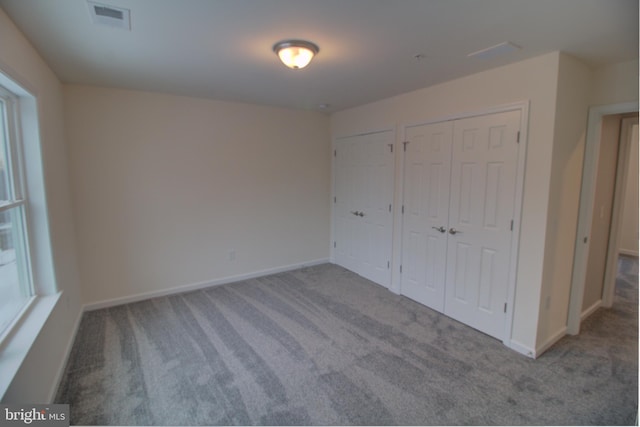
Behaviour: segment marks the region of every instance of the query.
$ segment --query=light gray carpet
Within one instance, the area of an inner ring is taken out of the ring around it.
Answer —
[[[597,311],[585,322],[581,336],[565,338],[535,362],[510,350],[497,341],[403,297],[394,294],[338,266],[328,264],[184,294],[85,313],[55,402],[71,404],[71,424],[128,425],[465,425],[539,425],[634,424],[638,398],[638,311],[637,262],[623,261],[614,309]]]

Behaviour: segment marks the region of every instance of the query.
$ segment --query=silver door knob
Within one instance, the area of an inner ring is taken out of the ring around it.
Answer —
[[[461,232],[457,230],[454,228],[450,228],[449,231],[449,233],[453,235],[461,233]]]
[[[442,227],[444,226],[436,227],[435,226],[431,227],[431,228],[438,231],[442,233],[445,233],[446,232],[446,228]]]

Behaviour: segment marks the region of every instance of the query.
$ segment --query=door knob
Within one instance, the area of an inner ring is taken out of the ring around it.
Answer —
[[[449,231],[449,233],[453,235],[457,234],[461,234],[462,233],[454,228],[450,228]]]
[[[444,226],[436,227],[435,226],[431,227],[431,228],[436,230],[442,233],[445,233],[446,232],[446,228],[442,227]]]

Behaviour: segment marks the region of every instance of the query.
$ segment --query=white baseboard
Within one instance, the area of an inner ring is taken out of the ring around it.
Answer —
[[[537,347],[533,357],[536,358],[543,354],[547,350],[554,344],[562,338],[567,334],[567,327],[565,326],[558,331],[549,337],[542,345]]]
[[[567,328],[565,326],[551,336],[540,346],[536,347],[536,349],[531,348],[520,343],[514,340],[510,340],[507,346],[512,349],[528,357],[535,359],[541,355],[560,339],[566,335]]]
[[[602,306],[602,300],[598,300],[591,306],[585,310],[581,313],[581,322],[583,321],[592,314],[599,308]]]
[[[82,316],[84,310],[80,309],[78,314],[74,322],[72,332],[66,345],[65,352],[64,356],[59,365],[57,371],[54,381],[48,395],[47,401],[52,404],[56,394],[62,380],[65,369],[69,358],[71,353],[72,348],[76,338]]]
[[[306,262],[262,270],[249,273],[225,277],[192,284],[154,291],[146,292],[129,296],[121,297],[85,304],[83,308],[84,311],[90,311],[154,298],[197,290],[254,278],[283,272],[311,266],[323,264],[329,262],[329,258],[323,258]]]
[[[508,344],[508,347],[515,351],[524,355],[528,357],[536,359],[535,358],[535,350],[518,342],[514,340],[510,340]]]

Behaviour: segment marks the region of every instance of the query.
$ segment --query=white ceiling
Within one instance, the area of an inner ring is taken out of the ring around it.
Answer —
[[[335,111],[388,97],[556,50],[568,52],[594,67],[638,58],[638,0],[97,0],[102,4],[131,9],[131,31],[95,25],[91,21],[86,0],[0,0],[0,5],[26,35],[63,82],[143,90],[296,108],[317,109],[319,104],[331,104],[327,111]],[[302,70],[290,70],[284,67],[272,51],[273,43],[287,38],[306,39],[319,45],[321,51],[308,67]],[[492,59],[467,58],[467,54],[508,40],[523,48],[519,51]],[[416,53],[425,55],[425,59],[415,60]]]

